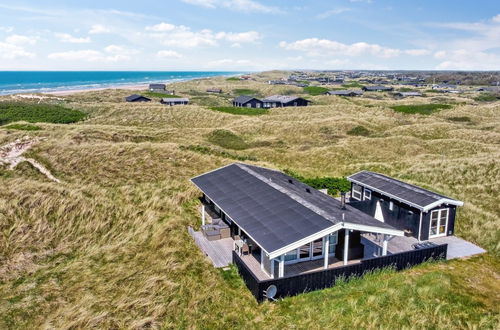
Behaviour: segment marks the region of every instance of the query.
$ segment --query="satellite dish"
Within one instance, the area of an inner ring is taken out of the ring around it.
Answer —
[[[274,300],[275,300],[274,298],[277,292],[277,287],[274,285],[270,285],[264,292],[264,296],[269,299]]]

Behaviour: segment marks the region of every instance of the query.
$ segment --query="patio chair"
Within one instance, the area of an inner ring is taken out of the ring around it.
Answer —
[[[244,255],[245,253],[249,254],[250,252],[248,244],[244,243],[246,244],[243,244],[241,251],[241,254]]]

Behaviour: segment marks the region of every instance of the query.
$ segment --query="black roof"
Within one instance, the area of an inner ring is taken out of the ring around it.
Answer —
[[[438,206],[441,202],[460,206],[464,204],[462,202],[414,185],[407,183],[398,180],[378,173],[367,171],[362,171],[346,178],[350,181],[378,191],[381,193],[389,196],[423,210],[427,210],[429,206]]]
[[[395,229],[389,225],[381,222],[349,205],[343,210],[339,201],[281,172],[265,168],[239,163],[235,163],[196,177],[190,180],[195,184],[254,240],[265,250],[270,253],[342,222],[388,229]]]
[[[369,91],[377,91],[382,90],[380,91],[387,90],[393,90],[393,88],[388,86],[378,85],[374,85],[376,86],[364,86],[363,89]]]
[[[166,85],[164,84],[152,83],[154,84],[149,84],[149,88],[152,89],[165,89],[166,87]]]
[[[255,99],[256,100],[260,102],[262,102],[262,101],[252,96],[250,96],[242,95],[237,97],[232,101],[237,103],[241,103],[243,104]]]
[[[126,101],[128,102],[132,102],[137,100],[140,99],[151,101],[152,100],[141,95],[135,94],[133,94],[131,95],[127,97],[126,96]]]

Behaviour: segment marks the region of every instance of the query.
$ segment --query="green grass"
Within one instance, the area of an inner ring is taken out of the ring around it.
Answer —
[[[348,135],[357,136],[368,136],[370,135],[370,131],[368,129],[363,126],[356,126],[347,132]]]
[[[452,108],[452,106],[447,104],[417,104],[413,105],[401,105],[391,106],[391,109],[398,112],[409,114],[416,114],[429,115],[433,113],[442,109],[448,109]]]
[[[284,172],[288,175],[295,178],[300,181],[310,186],[315,189],[327,189],[328,193],[329,194],[334,196],[339,194],[341,192],[348,192],[351,187],[351,183],[344,177],[320,177],[308,178],[301,175],[289,169],[285,169]]]
[[[241,79],[237,77],[230,77],[225,80],[227,81],[240,81]]]
[[[10,102],[0,102],[0,125],[18,121],[24,121],[32,123],[41,122],[64,124],[73,123],[84,119],[87,115],[80,111],[63,107],[59,105],[49,104],[39,104]]]
[[[458,122],[471,122],[471,118],[467,116],[460,116],[456,117],[448,117],[447,119],[451,121]]]
[[[258,91],[252,89],[248,89],[242,88],[244,89],[234,89],[233,92],[236,95],[257,95],[258,93]]]
[[[240,150],[246,149],[250,146],[245,142],[243,138],[230,131],[222,129],[217,129],[213,131],[208,135],[208,141],[214,144],[227,149]]]
[[[342,87],[347,88],[361,88],[365,86],[356,81],[350,81],[350,82],[343,84]]]
[[[256,157],[236,154],[214,149],[206,146],[200,145],[191,145],[187,146],[180,146],[179,148],[182,150],[187,150],[195,152],[206,155],[211,155],[219,157],[231,159],[241,161],[255,161],[259,160]]]
[[[235,107],[210,107],[211,110],[237,115],[261,115],[266,114],[268,113],[268,109],[261,108],[257,108]]]
[[[180,96],[163,93],[155,92],[146,91],[148,92],[141,93],[144,94],[144,95],[149,97],[162,98],[179,98]]]
[[[322,87],[318,86],[308,86],[303,88],[304,92],[314,96],[319,95],[321,95],[329,91],[329,88]]]
[[[36,125],[28,124],[11,124],[3,127],[4,128],[6,129],[17,130],[32,131],[41,130],[42,128]]]
[[[436,89],[429,89],[424,91],[426,92],[424,93],[441,93],[441,91]]]
[[[500,100],[500,94],[484,93],[474,98],[475,101],[482,102],[493,102],[498,100],[499,98]]]

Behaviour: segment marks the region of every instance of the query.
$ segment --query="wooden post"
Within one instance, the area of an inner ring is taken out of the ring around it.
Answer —
[[[202,224],[204,227],[205,223],[205,206],[203,203],[201,207],[202,219]]]
[[[323,249],[324,257],[324,269],[328,269],[329,253],[329,245],[330,235],[327,235],[324,240],[324,245]]]
[[[345,234],[344,249],[343,264],[346,265],[347,265],[348,261],[348,257],[349,243],[349,229],[345,229]]]
[[[388,239],[387,235],[384,234],[383,239],[382,256],[386,256],[387,255]]]

